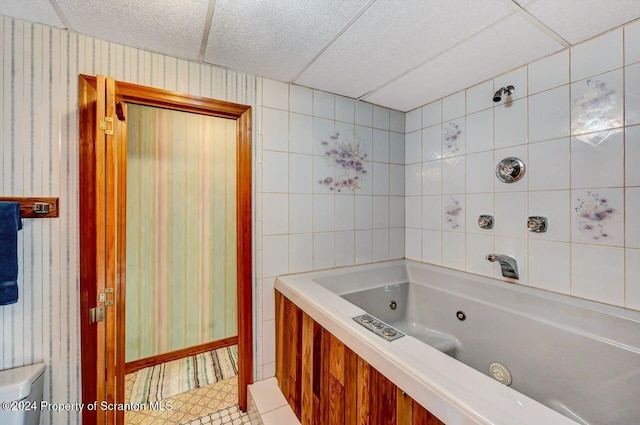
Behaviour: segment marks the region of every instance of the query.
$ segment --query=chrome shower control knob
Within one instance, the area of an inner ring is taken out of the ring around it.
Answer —
[[[499,162],[496,168],[496,173],[497,177],[501,182],[508,183],[512,183],[516,182],[522,178],[525,172],[525,166],[522,160],[514,157],[508,157]]]
[[[490,215],[480,215],[477,222],[478,222],[478,226],[483,229],[492,229],[494,224],[494,217]]]
[[[542,233],[547,232],[547,221],[546,217],[538,216],[532,216],[528,218],[527,224],[529,232]]]

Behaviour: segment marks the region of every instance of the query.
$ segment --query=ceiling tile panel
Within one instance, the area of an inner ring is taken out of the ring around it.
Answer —
[[[105,40],[186,59],[198,60],[209,0],[164,0],[160,1],[100,0],[58,0],[59,5],[70,24],[73,30]]]
[[[370,8],[334,43],[318,59],[295,83],[353,97],[358,97],[386,83],[468,37],[514,11],[501,0],[477,0],[473,1],[451,0],[402,0],[379,0]]]
[[[525,10],[534,16],[545,25],[569,42],[575,44],[636,19],[640,17],[640,0],[532,0],[524,4]]]
[[[240,0],[217,0],[205,56],[206,62],[282,81],[291,82],[306,66],[350,21],[370,0],[292,0],[270,1]]]
[[[65,27],[51,4],[48,0],[31,0],[27,1],[23,0],[2,0],[0,3],[0,14],[33,22],[40,23],[57,27]]]
[[[395,81],[365,97],[370,102],[402,111],[408,111],[491,78],[506,71],[528,63],[562,49],[563,46],[525,19],[518,15],[512,15]]]

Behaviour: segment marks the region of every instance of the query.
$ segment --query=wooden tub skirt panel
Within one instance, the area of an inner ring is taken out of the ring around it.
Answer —
[[[276,290],[276,376],[279,387],[302,425],[331,425],[335,424],[354,425],[440,425],[444,424],[346,346]]]

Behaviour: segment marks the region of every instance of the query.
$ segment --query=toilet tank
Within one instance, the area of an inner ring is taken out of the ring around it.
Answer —
[[[43,385],[45,364],[35,364],[27,366],[0,371],[0,424],[5,425],[39,425],[40,412],[39,407],[43,397]],[[5,409],[5,401],[10,403],[9,409]]]

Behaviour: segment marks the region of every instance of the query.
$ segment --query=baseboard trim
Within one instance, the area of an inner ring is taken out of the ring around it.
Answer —
[[[127,374],[132,373],[144,368],[157,365],[166,362],[175,360],[213,350],[238,344],[238,336],[235,336],[219,340],[182,349],[125,363],[124,373]]]

